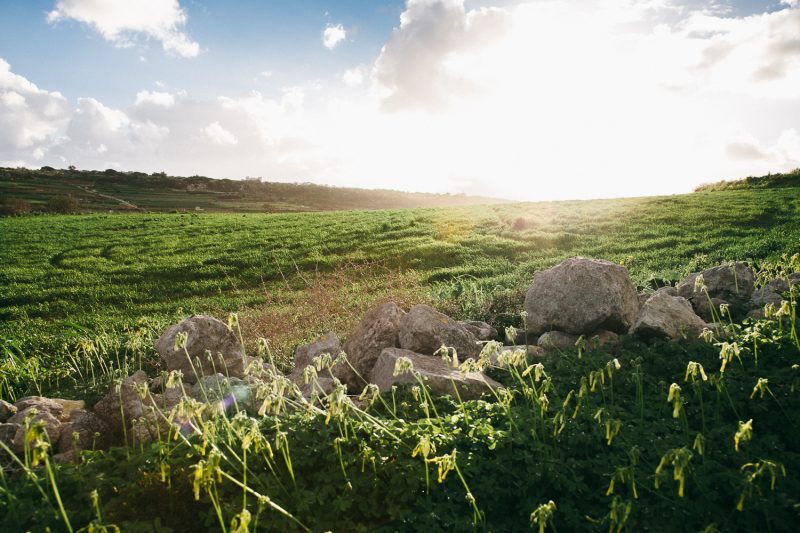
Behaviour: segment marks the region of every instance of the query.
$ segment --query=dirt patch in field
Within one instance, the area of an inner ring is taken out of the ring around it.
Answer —
[[[298,273],[282,282],[264,288],[265,302],[262,306],[254,307],[240,313],[239,318],[248,353],[256,353],[258,337],[267,339],[273,355],[280,366],[291,369],[294,351],[298,344],[331,330],[344,339],[371,306],[393,300],[402,308],[407,309],[412,305],[422,303],[432,304],[434,300],[429,290],[421,284],[419,273],[413,270],[402,270],[388,266],[383,262],[364,263],[349,263],[336,267],[332,272]]]

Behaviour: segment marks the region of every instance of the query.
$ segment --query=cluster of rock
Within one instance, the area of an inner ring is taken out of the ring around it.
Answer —
[[[442,346],[452,347],[459,359],[477,358],[482,348],[481,342],[497,337],[497,331],[486,323],[474,321],[457,321],[422,303],[404,312],[393,301],[371,308],[351,333],[343,347],[335,333],[331,332],[321,336],[310,344],[298,347],[295,356],[295,366],[290,378],[297,382],[302,381],[304,369],[317,357],[325,353],[336,356],[343,350],[347,358],[327,369],[319,379],[332,388],[335,379],[347,386],[349,391],[359,392],[369,383],[376,384],[383,393],[394,385],[416,379],[410,374],[394,375],[395,364],[400,357],[406,357],[411,361],[417,373],[433,391],[443,394],[459,394],[463,399],[476,398],[498,384],[480,372],[461,373],[437,354]]]
[[[85,402],[81,400],[52,399],[38,396],[20,398],[14,405],[0,399],[0,441],[4,442],[15,454],[22,454],[25,448],[26,428],[26,421],[41,423],[47,435],[56,460],[72,460],[78,450],[101,448],[109,446],[109,426],[96,414],[86,409]]]
[[[743,310],[753,317],[763,316],[764,305],[771,304],[778,308],[791,285],[800,283],[800,273],[776,279],[756,291],[754,273],[746,264],[738,262],[718,266],[690,275],[675,286],[665,286],[650,294],[638,294],[625,267],[607,261],[573,257],[548,270],[535,273],[533,284],[526,294],[525,305],[528,336],[538,336],[539,345],[563,347],[575,342],[580,335],[608,341],[618,334],[675,339],[695,337],[706,328],[712,328],[712,322],[723,319],[721,308]]]
[[[187,397],[222,411],[232,407],[257,412],[257,391],[280,380],[293,386],[280,388],[279,394],[297,394],[305,401],[314,403],[343,383],[350,394],[358,394],[371,382],[383,393],[396,385],[421,380],[435,393],[457,395],[463,400],[474,399],[500,385],[480,371],[462,372],[454,362],[478,358],[486,341],[498,339],[498,330],[485,322],[455,320],[426,305],[415,305],[405,312],[391,301],[371,308],[343,343],[332,331],[296,349],[294,370],[285,378],[260,359],[246,356],[240,338],[223,322],[208,316],[192,316],[169,328],[155,343],[166,369],[179,379],[150,378],[139,370],[114,385],[90,410],[83,402],[34,396],[19,399],[14,405],[0,400],[0,438],[15,454],[24,452],[27,428],[33,422],[41,423],[58,460],[72,460],[81,449],[101,449],[115,443],[147,443],[167,434],[177,420],[167,415]],[[509,341],[506,350],[521,349],[529,357],[574,346],[581,336],[595,346],[613,341],[621,334],[672,339],[695,338],[718,317],[721,304],[755,315],[769,303],[778,308],[791,285],[800,283],[800,273],[774,280],[755,291],[755,274],[743,262],[723,265],[692,274],[675,286],[662,287],[651,294],[638,294],[625,267],[606,261],[574,257],[535,275],[524,302],[526,328]],[[396,372],[399,361],[412,364],[414,372]],[[440,353],[443,345],[449,348],[449,360]],[[499,353],[494,352],[491,359],[497,363]]]

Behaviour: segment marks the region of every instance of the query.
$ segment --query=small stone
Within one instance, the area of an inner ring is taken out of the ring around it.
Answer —
[[[557,331],[548,331],[541,335],[538,340],[538,346],[546,350],[549,349],[554,349],[563,350],[575,347],[575,344],[580,336]]]
[[[469,372],[464,374],[457,368],[453,368],[441,358],[412,352],[408,350],[396,348],[388,348],[383,350],[373,370],[373,381],[379,388],[381,392],[389,392],[394,384],[414,384],[418,382],[410,372],[394,376],[397,360],[402,357],[408,358],[412,362],[414,371],[418,373],[425,384],[434,392],[438,394],[448,394],[454,397],[458,394],[462,400],[479,399],[483,394],[502,386],[498,383],[480,372]]]
[[[478,341],[487,341],[495,339],[498,335],[497,329],[485,322],[479,321],[465,320],[467,321],[458,321],[462,326],[475,336]]]

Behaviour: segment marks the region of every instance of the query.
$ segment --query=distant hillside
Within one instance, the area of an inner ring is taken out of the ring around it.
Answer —
[[[737,180],[723,180],[713,183],[703,184],[694,189],[695,192],[704,192],[722,190],[751,189],[781,188],[790,187],[800,187],[800,167],[787,173],[783,173],[769,174],[765,176],[755,177],[749,177]]]
[[[41,212],[128,211],[156,211],[199,210],[237,212],[271,212],[349,210],[431,207],[449,207],[501,203],[502,199],[461,195],[399,192],[394,190],[343,188],[305,183],[279,183],[250,178],[244,180],[214,179],[202,176],[180,177],[161,173],[121,172],[111,169],[103,171],[90,171],[44,167],[38,170],[19,168],[0,168],[0,214],[17,214]]]

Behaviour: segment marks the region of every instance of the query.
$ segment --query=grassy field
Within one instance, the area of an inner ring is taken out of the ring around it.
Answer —
[[[728,340],[743,348],[738,362],[719,372],[721,341],[647,344],[627,337],[611,351],[569,352],[545,362],[546,374],[533,381],[522,366],[494,374],[512,393],[489,402],[423,401],[407,390],[366,412],[345,409],[337,415],[312,412],[266,416],[257,422],[269,449],[258,438],[252,464],[241,463],[242,446],[253,441],[242,421],[212,420],[226,480],[211,475],[198,486],[196,466],[209,464],[205,444],[191,440],[94,454],[83,464],[58,467],[57,476],[73,525],[102,524],[87,495],[97,489],[106,519],[136,531],[184,531],[188,522],[201,529],[238,531],[246,509],[265,530],[403,531],[520,530],[530,526],[566,531],[746,531],[790,531],[798,519],[799,487],[797,336],[781,322],[769,322],[731,326]],[[795,189],[721,191],[669,197],[386,211],[275,214],[108,214],[0,218],[0,297],[3,358],[0,389],[4,398],[38,393],[95,399],[112,379],[140,367],[155,375],[160,369],[151,344],[165,326],[190,313],[238,314],[248,346],[255,352],[256,337],[267,337],[281,365],[287,368],[294,345],[330,329],[344,336],[366,308],[377,301],[428,302],[457,317],[488,320],[496,326],[521,325],[522,299],[534,272],[577,254],[624,263],[642,291],[679,279],[689,272],[731,260],[747,260],[758,270],[800,250],[800,197]],[[66,527],[55,505],[42,503],[45,482],[19,476],[2,479],[0,522],[34,530]],[[713,378],[708,383],[684,374],[689,360],[701,363]],[[685,399],[678,410],[667,398],[671,383],[681,383]],[[771,392],[761,400],[753,386],[767,378]],[[424,462],[416,451],[424,441],[435,446]],[[754,328],[759,331],[760,362],[753,362]],[[753,435],[738,435],[747,419],[755,419]],[[106,361],[106,375],[92,372],[98,359]],[[242,504],[242,475],[252,489]],[[147,518],[136,514],[135,507],[149,508]]]

